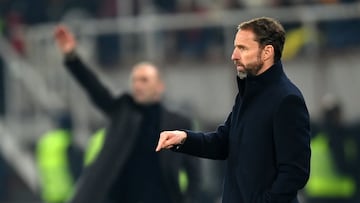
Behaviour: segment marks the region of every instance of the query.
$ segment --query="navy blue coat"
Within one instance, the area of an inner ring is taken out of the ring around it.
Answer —
[[[309,176],[310,154],[310,128],[308,111],[301,93],[297,87],[289,80],[283,71],[282,65],[280,61],[259,76],[249,77],[243,80],[238,79],[239,92],[232,110],[224,124],[220,125],[215,132],[205,133],[199,133],[188,131],[188,136],[185,142],[177,151],[205,158],[227,160],[223,194],[223,203],[297,203],[297,193],[306,183]]]

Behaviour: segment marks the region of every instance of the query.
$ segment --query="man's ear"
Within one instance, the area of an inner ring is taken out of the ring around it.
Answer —
[[[271,45],[266,45],[263,49],[263,56],[262,56],[264,61],[266,61],[270,59],[273,59],[274,55],[274,47]]]
[[[160,81],[158,85],[158,91],[160,94],[161,96],[165,91],[165,85],[163,81]]]

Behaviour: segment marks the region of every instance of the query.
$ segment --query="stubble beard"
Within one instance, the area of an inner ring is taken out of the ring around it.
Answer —
[[[254,62],[244,65],[246,64],[237,63],[240,65],[244,67],[244,71],[237,71],[237,75],[238,75],[240,79],[243,79],[247,77],[248,76],[254,76],[258,75],[259,72],[263,66],[263,61],[262,63],[260,53],[259,51],[256,62]]]

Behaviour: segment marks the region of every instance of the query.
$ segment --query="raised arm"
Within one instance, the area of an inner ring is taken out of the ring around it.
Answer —
[[[160,151],[162,149],[169,149],[171,148],[175,151],[184,153],[200,157],[206,158],[223,160],[228,157],[228,140],[231,122],[231,112],[225,123],[219,126],[216,131],[207,133],[187,131],[165,131],[161,133],[160,137],[156,151]]]
[[[114,102],[114,98],[107,88],[103,85],[95,75],[81,60],[78,56],[75,51],[76,47],[76,41],[73,35],[66,26],[60,25],[55,30],[54,37],[57,45],[65,57],[65,64],[68,70],[85,90],[90,97],[94,104],[100,109],[106,113],[110,113],[111,107]]]

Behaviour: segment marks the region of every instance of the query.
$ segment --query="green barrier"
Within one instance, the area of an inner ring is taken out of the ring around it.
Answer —
[[[71,142],[71,136],[69,132],[65,130],[56,130],[47,133],[39,140],[36,149],[36,155],[39,172],[41,187],[42,191],[41,192],[42,198],[45,202],[49,203],[53,203],[64,202],[70,198],[72,194],[73,190],[74,182],[69,168],[69,164],[67,154],[67,150]]]
[[[347,176],[339,174],[336,170],[334,162],[330,151],[329,144],[328,140],[325,134],[319,134],[312,140],[311,145],[312,152],[311,163],[311,169],[310,178],[306,186],[305,190],[309,197],[336,198],[346,198],[351,197],[355,194],[356,188],[354,180]]]
[[[104,128],[95,132],[95,133],[90,139],[88,145],[86,149],[84,161],[84,165],[87,166],[94,162],[94,161],[97,157],[99,153],[102,148],[105,138],[105,134],[106,132]]]

